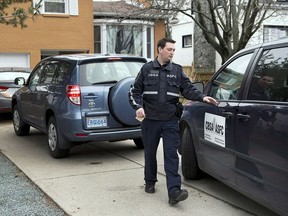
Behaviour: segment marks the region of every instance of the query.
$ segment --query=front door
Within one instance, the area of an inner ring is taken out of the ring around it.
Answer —
[[[215,98],[219,103],[217,106],[217,111],[213,113],[205,113],[204,143],[202,151],[207,161],[204,162],[206,168],[221,178],[228,183],[235,184],[235,168],[234,163],[235,159],[234,150],[235,152],[234,138],[235,134],[239,132],[234,127],[238,106],[240,102],[239,98],[240,92],[240,88],[243,82],[245,74],[253,54],[251,52],[242,55],[233,59],[219,71],[215,78],[209,84],[208,89],[205,93]],[[221,136],[224,132],[225,136]]]

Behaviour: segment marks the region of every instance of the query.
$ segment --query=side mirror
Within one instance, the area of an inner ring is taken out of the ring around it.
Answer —
[[[194,87],[198,88],[196,89],[199,90],[202,94],[204,90],[204,83],[202,82],[193,82]]]
[[[25,78],[23,77],[17,77],[16,79],[15,77],[14,84],[18,85],[22,85],[21,86],[25,84]]]

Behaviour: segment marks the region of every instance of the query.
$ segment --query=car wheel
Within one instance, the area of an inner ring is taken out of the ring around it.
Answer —
[[[30,125],[29,125],[25,123],[24,122],[21,117],[19,112],[17,104],[13,107],[13,124],[14,130],[16,134],[16,135],[21,136],[28,135],[30,131]]]
[[[134,83],[135,79],[134,77],[129,77],[119,81],[110,91],[109,102],[110,111],[114,117],[116,119],[121,123],[128,126],[136,126],[140,125],[140,122],[135,119],[136,116],[135,111],[130,104],[128,95],[131,85]]]
[[[61,142],[66,142],[62,136],[59,132],[56,121],[54,116],[51,116],[48,122],[48,129],[47,133],[48,137],[48,144],[50,155],[54,158],[63,158],[68,156],[69,154],[69,149],[61,149]]]
[[[141,138],[135,138],[137,139],[133,139],[134,143],[135,144],[137,148],[142,149],[144,148],[144,146],[143,142]]]
[[[181,154],[182,152],[181,159],[182,173],[185,179],[189,180],[193,180],[198,179],[201,177],[201,170],[199,169],[196,154],[191,132],[189,128],[190,127],[185,127],[181,139],[182,144],[181,147]]]

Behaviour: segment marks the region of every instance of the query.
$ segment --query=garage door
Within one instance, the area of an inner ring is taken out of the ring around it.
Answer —
[[[0,67],[21,67],[30,68],[30,55],[26,53],[0,53]]]

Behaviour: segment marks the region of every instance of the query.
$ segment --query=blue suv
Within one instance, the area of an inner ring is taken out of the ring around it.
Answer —
[[[116,141],[129,139],[133,139],[135,144],[139,148],[143,148],[141,133],[140,124],[135,118],[135,111],[131,108],[128,98],[128,92],[130,87],[143,64],[145,64],[147,60],[141,57],[114,55],[78,54],[76,55],[65,55],[46,58],[39,62],[31,73],[26,83],[22,78],[16,78],[14,83],[18,84],[24,81],[24,85],[12,97],[13,122],[15,133],[19,136],[28,135],[31,126],[47,134],[47,141],[50,153],[52,157],[57,158],[68,157],[70,148],[76,144],[94,141]]]

